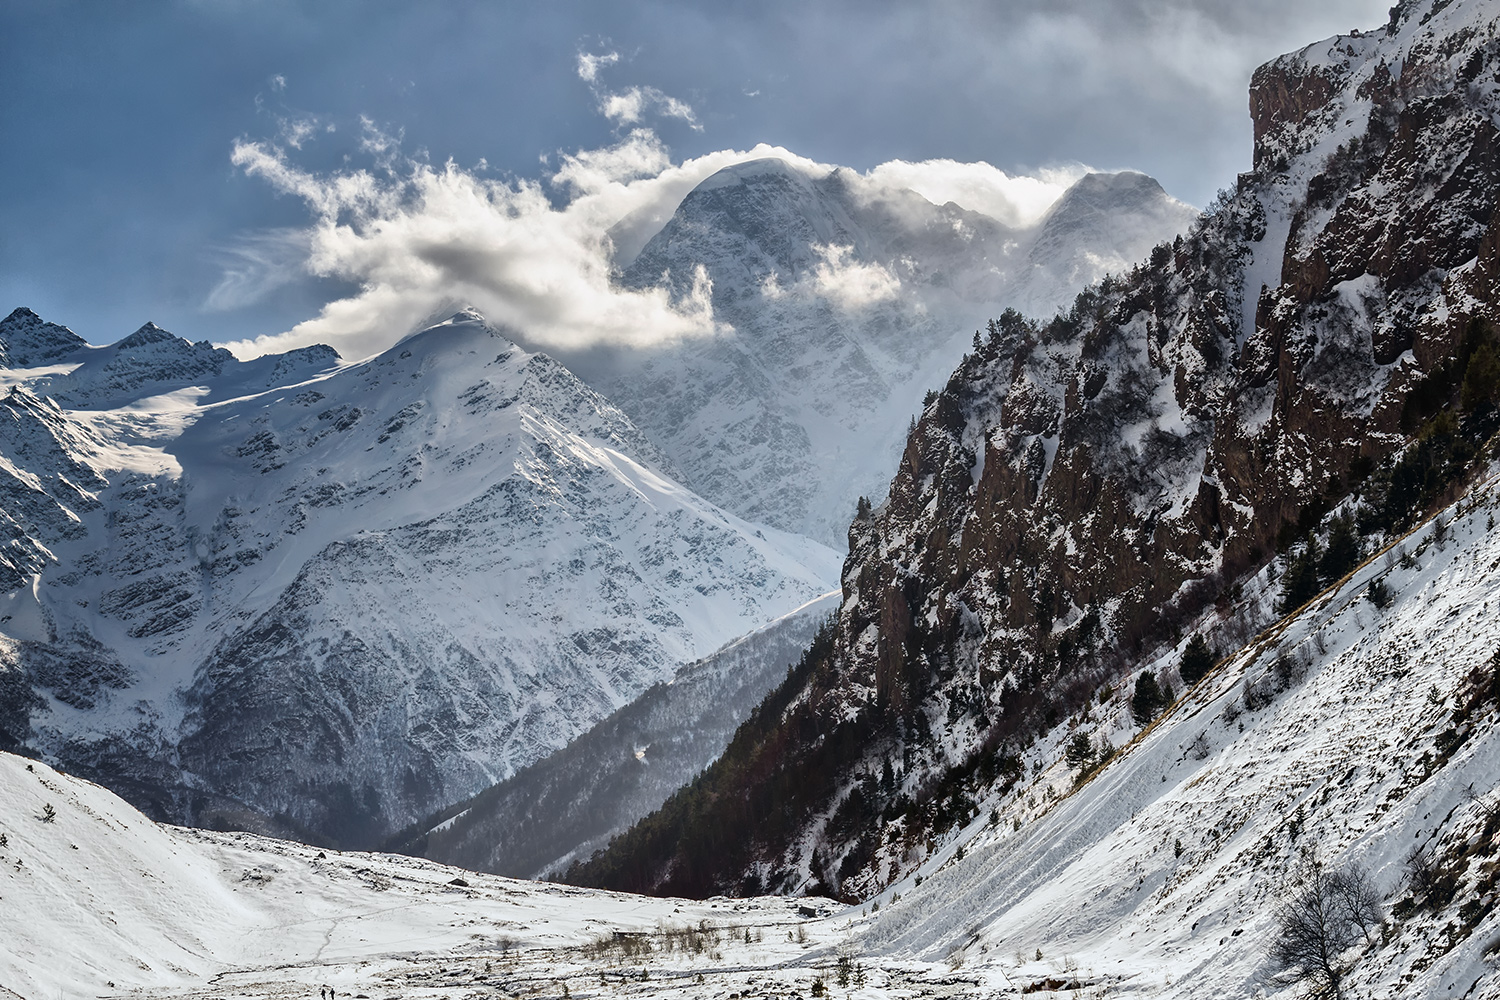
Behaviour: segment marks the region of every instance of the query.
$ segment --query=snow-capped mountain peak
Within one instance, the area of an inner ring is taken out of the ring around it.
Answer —
[[[710,280],[715,317],[725,328],[720,336],[610,358],[609,367],[579,369],[665,448],[692,488],[738,514],[841,544],[858,496],[881,497],[911,417],[922,409],[924,394],[942,383],[968,347],[974,330],[1009,306],[1049,314],[1109,269],[1122,269],[1188,225],[1194,213],[1141,174],[1090,175],[1079,182],[1047,219],[1024,231],[953,203],[936,205],[911,190],[884,186],[844,168],[820,173],[774,157],[728,166],[701,182],[624,270],[623,282],[638,288],[667,282],[675,295],[689,294],[701,271]]]
[[[65,327],[43,321],[36,313],[26,307],[17,307],[0,324],[0,367],[30,368],[64,359],[86,346],[85,341]]]
[[[367,360],[344,365],[321,346],[245,362],[148,325],[111,347],[83,349],[76,368],[10,372],[21,384],[2,408],[4,512],[13,543],[1,553],[13,606],[0,626],[0,687],[17,693],[0,722],[6,737],[124,789],[161,816],[204,823],[219,820],[346,842],[370,843],[555,748],[681,665],[825,592],[837,574],[837,555],[810,541],[740,521],[675,483],[669,461],[624,413],[552,358],[522,350],[473,310],[462,310]]]

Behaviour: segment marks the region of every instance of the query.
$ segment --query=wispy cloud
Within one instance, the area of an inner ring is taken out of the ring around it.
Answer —
[[[210,312],[224,312],[244,308],[262,301],[266,296],[307,276],[306,264],[310,250],[309,235],[304,229],[282,228],[241,235],[235,242],[217,249],[215,255],[221,267],[221,279],[204,300],[203,308]]]
[[[618,52],[612,51],[606,53],[594,54],[579,51],[577,58],[577,71],[579,78],[591,84],[596,82],[600,70],[604,67],[617,63],[620,59]]]
[[[619,125],[637,125],[649,114],[682,120],[699,132],[702,128],[692,107],[687,103],[652,86],[631,86],[623,90],[616,91],[605,88],[600,77],[602,69],[620,63],[620,56],[615,50],[602,53],[579,52],[577,58],[577,73],[580,79],[589,84],[595,98],[597,110],[606,118]]]

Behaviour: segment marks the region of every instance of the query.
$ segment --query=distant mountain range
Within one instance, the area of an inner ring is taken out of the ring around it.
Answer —
[[[818,544],[730,516],[675,483],[670,464],[626,416],[548,357],[523,352],[471,313],[460,313],[364,363],[339,368],[331,350],[314,348],[245,363],[149,325],[109,348],[89,348],[67,331],[20,309],[0,324],[11,386],[0,407],[4,462],[0,493],[10,536],[0,564],[9,581],[0,652],[6,687],[4,737],[114,786],[174,821],[259,827],[337,843],[367,844],[546,755],[677,668],[824,592],[837,574],[837,555]]]
[[[965,351],[975,325],[1002,303],[1059,305],[1083,282],[1181,228],[1193,214],[1140,174],[1085,176],[1036,226],[1018,231],[971,211],[873,187],[847,170],[812,177],[778,159],[738,164],[705,180],[620,274],[628,286],[710,279],[721,336],[627,357],[579,359],[592,388],[555,360],[520,349],[476,314],[464,311],[356,365],[319,346],[243,362],[207,342],[192,343],[150,324],[103,348],[19,308],[0,324],[0,382],[8,387],[0,425],[0,587],[0,740],[112,785],[161,819],[245,827],[344,845],[371,845],[547,756],[678,669],[836,586],[844,530],[858,494],[880,490],[912,412]],[[780,646],[739,681],[684,766],[703,767],[787,664]],[[600,830],[629,821],[660,799],[639,802]]]

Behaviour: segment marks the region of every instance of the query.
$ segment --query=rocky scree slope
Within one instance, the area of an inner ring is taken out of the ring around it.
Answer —
[[[360,364],[329,368],[333,352],[315,349],[245,363],[148,326],[115,346],[85,349],[72,367],[5,371],[12,387],[0,406],[0,506],[12,523],[0,633],[4,739],[118,789],[153,814],[177,822],[280,831],[322,842],[368,845],[546,755],[683,664],[827,591],[837,559],[822,546],[729,516],[673,482],[669,463],[624,415],[553,360],[518,349],[473,313],[461,313]]]
[[[912,415],[920,411],[924,393],[943,384],[984,319],[1013,302],[1049,315],[1089,282],[1128,266],[1154,244],[1185,229],[1194,213],[1142,173],[1091,174],[1076,182],[1040,220],[1013,225],[951,203],[936,205],[912,191],[883,186],[844,168],[819,175],[777,158],[727,166],[690,192],[667,223],[622,270],[626,286],[666,285],[680,298],[708,292],[719,335],[613,355],[579,370],[665,448],[695,491],[740,515],[840,545],[858,495],[883,496]]]
[[[861,513],[850,528],[838,633],[750,718],[718,764],[573,877],[602,885],[690,893],[820,889],[863,898],[908,869],[927,841],[972,816],[964,783],[1021,780],[1018,751],[1209,609],[1220,649],[1233,649],[1263,624],[1266,610],[1235,610],[1241,579],[1312,529],[1340,502],[1376,537],[1408,523],[1461,477],[1494,427],[1497,389],[1495,283],[1500,271],[1500,41],[1492,4],[1415,2],[1399,5],[1386,29],[1326,40],[1260,68],[1251,82],[1257,164],[1184,237],[1158,247],[1131,273],[1084,291],[1068,314],[1041,325],[1007,312],[963,361],[912,431],[886,503]],[[902,827],[911,856],[879,851],[887,824]]]

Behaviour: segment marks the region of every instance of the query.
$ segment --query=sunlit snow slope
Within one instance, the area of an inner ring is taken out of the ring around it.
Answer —
[[[326,348],[242,363],[204,344],[194,345],[149,326],[109,349],[73,346],[72,364],[3,373],[15,388],[0,404],[1,508],[15,523],[4,561],[10,575],[0,629],[6,736],[117,787],[158,815],[206,825],[220,821],[364,845],[547,754],[678,667],[829,590],[839,558],[821,545],[729,516],[674,482],[670,465],[625,415],[546,356],[522,352],[473,313],[462,313],[361,364],[337,368]],[[5,335],[35,318],[13,316],[0,334]]]
[[[736,949],[740,955],[771,966],[803,949],[789,942],[784,926],[798,922],[795,903],[775,899],[743,904],[650,899],[478,875],[411,858],[336,852],[244,834],[219,834],[157,825],[105,789],[10,754],[0,753],[0,918],[7,930],[0,953],[0,996],[52,1000],[59,996],[304,997],[328,985],[340,995],[439,997],[458,987],[514,991],[563,972],[559,951],[576,963],[587,961],[576,951],[603,936],[711,924],[754,926],[765,943]],[[541,972],[516,966],[519,959],[552,958]],[[583,982],[599,986],[599,972],[621,975],[601,961]]]
[[[1057,978],[1131,997],[1219,997],[1294,996],[1267,958],[1278,907],[1314,858],[1329,869],[1357,864],[1371,873],[1389,926],[1349,954],[1351,997],[1496,997],[1500,981],[1493,953],[1500,936],[1496,875],[1500,862],[1500,709],[1493,686],[1500,664],[1500,483],[1492,481],[1226,661],[1133,741],[1126,686],[1077,730],[1061,727],[1025,755],[1032,779],[1006,797],[981,803],[981,817],[913,876],[877,897],[886,907],[863,941],[872,952],[1001,967],[1016,984]],[[1124,746],[1119,756],[1077,790],[1060,748],[1076,730]],[[1447,899],[1414,892],[1407,861],[1415,849],[1455,879]],[[1393,595],[1383,610],[1370,601],[1367,587],[1378,577]],[[1175,651],[1152,667],[1169,669]]]

